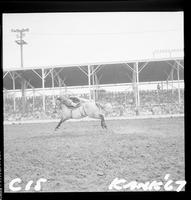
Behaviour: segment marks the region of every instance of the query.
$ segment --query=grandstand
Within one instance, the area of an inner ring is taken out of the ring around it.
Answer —
[[[104,103],[109,102],[113,105],[114,111],[107,115],[118,116],[123,116],[183,113],[184,97],[184,75],[183,71],[184,67],[183,42],[183,18],[182,13],[162,13],[144,13],[143,15],[139,13],[93,13],[48,13],[37,16],[36,14],[22,15],[4,15],[3,21],[4,25],[3,33],[4,37],[3,49],[4,57],[3,70],[4,104],[4,114],[5,120],[36,118],[34,119],[58,118],[52,112],[56,97],[63,95],[70,95],[79,96]],[[25,44],[24,63],[20,58],[18,50],[18,45]],[[21,32],[25,35],[24,32],[29,32],[29,37],[24,42]],[[16,41],[16,46],[14,43],[16,32],[21,34],[16,37],[21,39]],[[14,29],[17,26],[23,29]],[[25,29],[22,26],[30,27]]]
[[[113,113],[110,113],[109,116],[123,116],[142,115],[165,114],[174,114],[183,113],[184,97],[184,89],[183,58],[180,57],[176,58],[169,58],[133,61],[129,61],[118,63],[101,63],[61,66],[54,66],[38,67],[23,69],[7,69],[3,71],[4,91],[4,116],[5,120],[26,119],[53,119],[59,117],[52,113],[55,102],[55,97],[62,95],[69,95],[78,96],[95,100],[103,103],[110,102],[113,106]],[[24,94],[22,93],[21,82],[24,78],[25,86]],[[24,105],[22,100],[24,97]]]

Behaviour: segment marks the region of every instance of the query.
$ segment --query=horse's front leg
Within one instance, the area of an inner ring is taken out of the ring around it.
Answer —
[[[61,118],[60,122],[58,124],[55,129],[55,131],[59,128],[64,121],[66,121],[66,119]]]
[[[101,113],[100,116],[101,120],[101,124],[102,128],[108,129],[107,128],[104,117]]]

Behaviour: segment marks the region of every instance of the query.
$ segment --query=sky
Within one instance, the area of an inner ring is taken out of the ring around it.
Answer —
[[[153,51],[161,49],[184,49],[184,25],[183,12],[102,12],[98,13],[41,13],[3,14],[3,69],[10,68],[18,68],[21,66],[20,57],[20,47],[16,44],[17,34],[11,31],[11,29],[19,29],[28,28],[30,31],[25,33],[24,39],[27,43],[23,48],[24,68],[57,65],[83,64],[88,63],[126,61],[130,60],[149,59],[153,59]],[[170,56],[164,53],[156,56],[161,57]],[[173,56],[179,56],[179,53]]]

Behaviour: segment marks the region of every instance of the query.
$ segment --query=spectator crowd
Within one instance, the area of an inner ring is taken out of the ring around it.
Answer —
[[[140,105],[138,111],[137,109],[135,100],[133,92],[109,92],[103,91],[98,94],[96,101],[97,101],[103,104],[107,103],[111,103],[113,110],[111,113],[107,113],[107,116],[117,117],[118,116],[130,116],[138,114],[143,115],[169,114],[179,114],[184,113],[184,91],[185,90],[181,89],[180,93],[180,97],[181,102],[179,102],[178,94],[178,90],[167,90],[145,91],[140,91]],[[22,98],[15,98],[15,110],[14,105],[13,98],[4,98],[4,121],[26,120],[45,119],[55,119],[59,118],[59,114],[55,110],[55,99],[59,96],[45,96],[45,113],[43,110],[42,96],[38,96],[34,97],[26,97],[24,111],[23,106]],[[88,94],[81,94],[79,97],[88,99]]]

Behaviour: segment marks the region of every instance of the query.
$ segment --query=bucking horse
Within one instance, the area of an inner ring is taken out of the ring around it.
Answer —
[[[100,103],[96,102],[92,100],[88,100],[83,98],[73,97],[69,97],[69,98],[62,96],[64,97],[58,97],[56,100],[57,104],[56,102],[55,110],[58,110],[59,108],[61,118],[58,124],[55,129],[56,131],[61,125],[61,124],[67,120],[72,119],[78,119],[86,117],[88,117],[101,120],[101,126],[103,129],[107,129],[107,124],[106,126],[104,115],[105,112],[110,112],[112,108],[111,104],[109,103],[108,103],[104,105]]]

